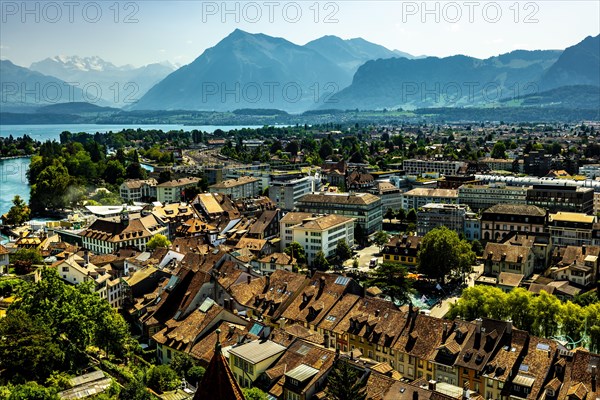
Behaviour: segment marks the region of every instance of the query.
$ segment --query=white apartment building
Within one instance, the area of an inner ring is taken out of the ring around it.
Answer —
[[[276,203],[279,208],[283,210],[290,210],[294,209],[296,204],[303,195],[320,190],[321,186],[320,180],[310,176],[306,176],[301,178],[284,181],[279,181],[273,180],[269,187],[269,198]]]
[[[563,212],[549,215],[548,228],[554,246],[579,246],[592,244],[594,224],[597,222],[597,217],[581,213]]]
[[[259,179],[248,176],[244,176],[234,179],[226,180],[210,186],[209,188],[209,192],[214,193],[226,194],[233,200],[256,197],[260,194]]]
[[[508,186],[503,183],[491,183],[487,185],[473,185],[469,184],[463,185],[458,188],[458,203],[468,205],[471,209],[476,210],[486,209],[497,204],[527,204],[527,192],[529,187]]]
[[[88,228],[79,233],[82,238],[83,247],[97,254],[109,254],[120,248],[130,246],[137,248],[144,251],[147,243],[154,235],[159,234],[168,236],[168,225],[152,214],[142,217],[134,218],[130,219],[128,215],[125,214],[120,217],[109,219],[98,219],[91,224]]]
[[[465,162],[455,161],[446,161],[426,160],[411,159],[403,161],[403,168],[407,175],[421,175],[427,173],[438,173],[441,175],[456,175],[461,167],[465,165]]]
[[[157,181],[153,178],[145,180],[128,180],[124,182],[120,185],[119,193],[121,198],[126,201],[134,201],[139,202],[143,199],[150,198],[157,198]]]
[[[180,202],[184,197],[184,193],[186,188],[192,187],[196,187],[201,178],[192,177],[188,177],[161,183],[156,186],[157,194],[156,196],[158,201],[164,204],[169,203]]]
[[[316,214],[305,212],[289,212],[281,218],[279,222],[280,226],[280,250],[283,252],[286,247],[293,241],[293,232],[292,228],[300,223],[304,220],[316,216]]]
[[[322,251],[326,257],[330,257],[334,255],[338,242],[344,239],[350,247],[354,242],[354,219],[334,214],[323,216],[311,217],[304,220],[299,224],[291,227],[293,241],[298,242],[305,250],[308,264],[311,265],[318,251]]]
[[[418,210],[419,208],[431,203],[452,204],[458,204],[458,191],[454,189],[443,189],[421,188],[416,188],[402,194],[402,208],[408,211],[408,210],[413,209]]]

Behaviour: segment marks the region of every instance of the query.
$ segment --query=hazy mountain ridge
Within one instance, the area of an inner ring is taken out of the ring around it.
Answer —
[[[112,106],[118,107],[132,103],[140,98],[153,86],[176,69],[172,64],[162,63],[155,63],[137,68],[130,65],[118,66],[99,57],[55,56],[31,64],[30,69],[44,74],[54,76],[62,80],[76,84],[81,88],[86,87],[95,94],[99,91],[99,96]]]

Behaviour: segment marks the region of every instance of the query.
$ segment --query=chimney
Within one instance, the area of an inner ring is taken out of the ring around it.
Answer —
[[[325,277],[321,276],[320,279],[320,283],[319,290],[323,290],[325,286]]]
[[[223,302],[223,307],[225,310],[229,310],[229,299],[224,299]]]
[[[270,275],[267,275],[265,276],[266,280],[266,287],[268,288],[270,285]]]
[[[249,275],[247,277],[247,283],[250,284],[251,282],[252,277]]]
[[[279,328],[283,330],[285,328],[287,320],[284,318],[280,318],[278,322],[279,322]]]
[[[477,318],[476,321],[476,333],[480,334],[481,332],[482,324],[482,320],[481,318]]]
[[[180,252],[180,246],[178,245],[176,245],[175,251],[178,252]]]
[[[232,335],[235,331],[235,326],[232,324],[230,324],[229,327],[229,334]]]
[[[414,390],[412,395],[412,399],[414,400],[418,400],[419,399],[419,395],[417,390]]]
[[[233,308],[234,304],[234,300],[235,299],[231,298],[230,297],[229,302],[230,311],[233,312],[234,306]]]
[[[582,244],[582,254],[585,255],[586,255],[586,247],[588,247],[584,244],[583,246]]]
[[[507,325],[506,330],[507,334],[511,334],[512,332],[513,324],[511,319],[510,319],[507,321]]]
[[[438,383],[434,380],[429,380],[428,383],[428,390],[433,391],[437,390],[436,389],[436,385]]]
[[[468,380],[464,385],[463,388],[462,400],[469,400],[470,398],[470,388]]]
[[[378,308],[375,312],[375,317],[379,317],[380,313],[380,311]]]
[[[86,249],[84,252],[84,266],[87,266],[89,263],[89,251]]]

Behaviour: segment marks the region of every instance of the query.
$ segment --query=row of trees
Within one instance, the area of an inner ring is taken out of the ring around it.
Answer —
[[[533,294],[522,288],[517,288],[508,293],[494,287],[478,285],[464,290],[462,296],[456,303],[451,305],[448,317],[453,318],[460,317],[470,321],[480,317],[488,317],[500,320],[506,320],[511,319],[516,327],[529,332],[534,335],[548,338],[556,336],[563,336],[572,342],[579,343],[585,334],[585,342],[591,352],[600,352],[600,303],[594,302],[584,306],[568,301],[563,303],[558,298],[543,291],[539,295]]]

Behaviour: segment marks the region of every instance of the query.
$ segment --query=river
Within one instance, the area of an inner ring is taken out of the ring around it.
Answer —
[[[68,124],[66,125],[0,125],[0,137],[7,137],[11,135],[16,138],[26,134],[39,141],[54,140],[59,141],[60,133],[64,131],[93,133],[100,132],[119,131],[123,129],[162,129],[163,131],[180,130],[190,131],[195,129],[207,132],[213,132],[218,129],[225,131],[244,128],[258,128],[262,126],[191,126],[171,124],[167,125],[106,125],[84,124]],[[26,175],[30,160],[26,157],[25,158],[11,159],[0,160],[0,216],[10,209],[14,195],[20,195],[24,200],[29,201],[29,187]],[[143,166],[148,170],[151,166]]]

